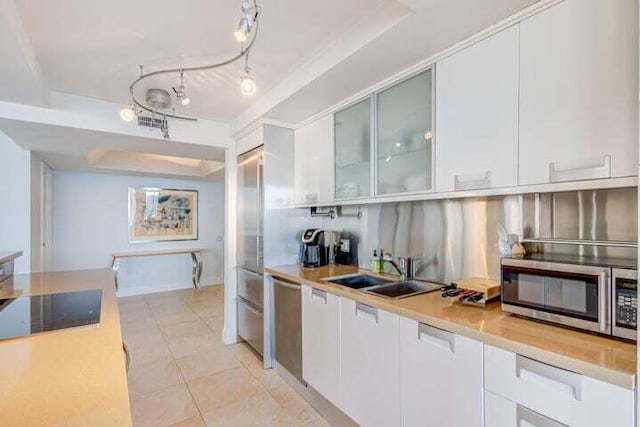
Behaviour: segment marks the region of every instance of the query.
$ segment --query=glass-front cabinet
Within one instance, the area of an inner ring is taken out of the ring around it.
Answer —
[[[361,101],[335,113],[334,118],[335,162],[335,199],[345,199],[407,193],[414,193],[432,191],[433,187],[432,173],[433,107],[433,70],[430,68],[393,86],[373,94]]]
[[[432,141],[433,137],[432,126],[433,108],[432,97],[432,70],[429,69],[421,73],[377,94],[377,129],[376,160],[377,164],[376,195],[382,195],[415,192],[423,192],[432,190]]]
[[[335,152],[335,198],[350,198],[372,196],[371,184],[371,98],[362,101],[336,113],[334,117]]]

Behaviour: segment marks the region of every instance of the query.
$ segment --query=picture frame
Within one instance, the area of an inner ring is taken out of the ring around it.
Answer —
[[[198,191],[189,189],[173,189],[146,187],[129,187],[128,192],[129,203],[128,208],[128,226],[130,243],[172,241],[198,240]]]

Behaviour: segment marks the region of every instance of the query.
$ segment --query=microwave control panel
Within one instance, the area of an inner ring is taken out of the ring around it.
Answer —
[[[637,285],[637,281],[635,280],[617,278],[615,286],[615,294],[616,302],[615,319],[617,326],[623,327],[631,329],[636,329],[637,325],[637,310],[638,306]]]

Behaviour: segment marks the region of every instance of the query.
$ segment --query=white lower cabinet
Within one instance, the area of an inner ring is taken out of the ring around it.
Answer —
[[[340,324],[339,297],[329,293],[303,285],[302,290],[302,325],[303,377],[305,381],[337,407],[341,407],[340,396]]]
[[[398,426],[400,422],[399,361],[399,316],[394,314],[347,299],[342,298],[340,302],[341,322],[341,384],[342,410],[362,427],[385,427]]]
[[[400,318],[400,387],[402,422],[403,427],[433,426],[468,427],[482,426],[483,410],[482,343],[468,338],[405,318]]]
[[[566,425],[529,409],[521,405],[490,392],[486,392],[485,399],[485,427],[566,427]]]
[[[605,382],[539,362],[508,351],[484,345],[484,366],[485,388],[487,392],[486,427],[500,427],[509,425],[551,427],[559,426],[596,427],[601,426],[630,427],[634,425],[634,392]],[[500,400],[489,394],[500,396]],[[513,419],[520,420],[513,424]]]

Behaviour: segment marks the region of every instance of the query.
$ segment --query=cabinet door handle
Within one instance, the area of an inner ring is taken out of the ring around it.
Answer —
[[[464,174],[466,175],[459,174],[454,176],[454,191],[468,190],[485,189],[491,187],[491,171],[485,171],[484,173],[478,174]]]
[[[448,348],[452,353],[455,352],[455,334],[448,331],[437,328],[420,322],[418,325],[418,339],[421,340],[425,337],[430,340],[436,342],[437,344]]]
[[[517,415],[517,427],[525,427],[529,425],[537,427],[567,427],[567,425],[563,424],[529,409],[517,403],[516,411]],[[527,425],[524,424],[526,421]]]
[[[582,401],[582,379],[581,375],[542,363],[520,355],[516,355],[516,377],[523,379],[526,372],[536,375],[544,381],[550,386],[557,389],[559,384],[563,388],[569,388],[575,400]]]
[[[366,317],[372,318],[375,322],[376,323],[378,323],[378,309],[374,307],[358,302],[356,302],[355,309],[355,313],[357,317],[360,313]]]
[[[301,285],[296,283],[285,281],[281,279],[276,279],[274,278],[273,282],[275,286],[276,285],[286,288],[294,290],[299,290],[301,289]]]
[[[312,299],[317,299],[321,301],[325,304],[327,304],[327,293],[321,290],[313,288],[312,291]]]
[[[582,180],[594,179],[611,178],[611,156],[606,154],[603,158],[603,164],[599,165],[573,169],[561,170],[556,169],[556,165],[553,161],[549,165],[549,182],[558,182]]]
[[[598,283],[598,303],[599,331],[605,333],[610,333],[609,329],[608,314],[608,310],[610,297],[609,292],[610,287],[607,272],[604,271],[599,274]]]

